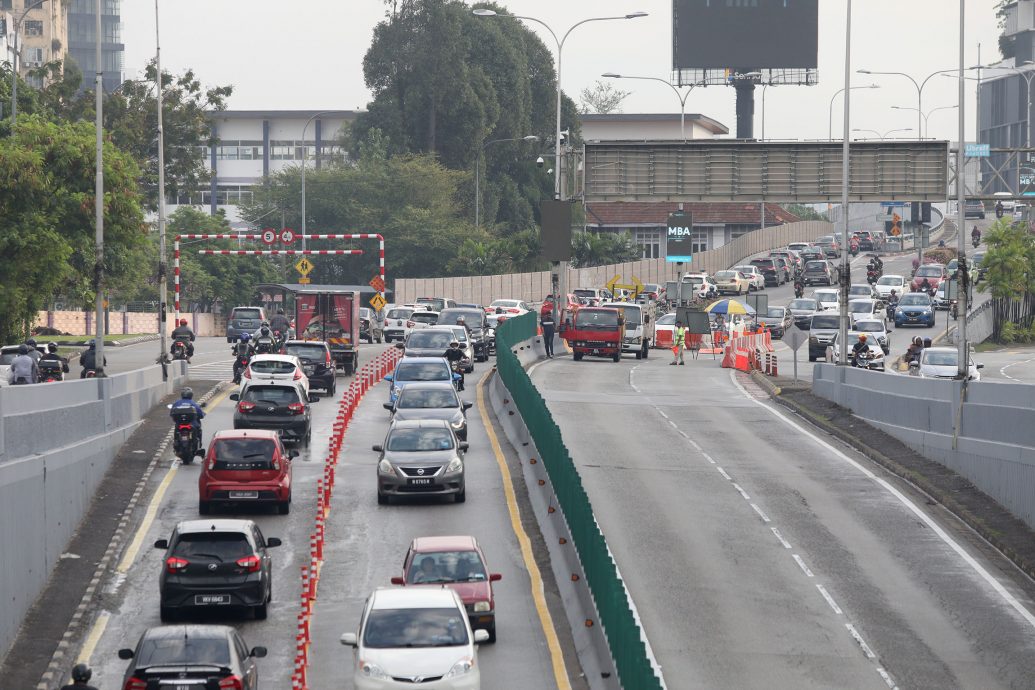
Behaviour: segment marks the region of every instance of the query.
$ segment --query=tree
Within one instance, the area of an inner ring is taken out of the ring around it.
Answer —
[[[982,291],[989,292],[993,298],[1009,299],[1032,293],[1035,289],[1035,236],[1028,232],[1025,223],[1012,223],[1006,219],[1001,219],[985,232],[984,241],[988,248],[980,265],[985,271],[985,281],[979,286]]]
[[[826,220],[825,216],[817,211],[811,205],[797,204],[794,203],[782,205],[786,211],[802,220]]]
[[[640,252],[626,233],[609,233],[578,232],[573,238],[573,248],[572,267],[578,268],[621,263],[640,259]]]
[[[5,219],[0,239],[0,337],[6,343],[25,334],[36,312],[43,309],[54,295],[62,295],[86,307],[94,301],[95,226],[94,213],[95,132],[91,123],[49,123],[37,114],[20,119],[13,135],[0,140],[0,218]],[[146,268],[142,260],[148,248],[137,182],[139,171],[134,160],[108,142],[104,147],[104,225],[106,283],[109,295],[139,283]]]
[[[592,113],[601,114],[622,113],[621,102],[632,93],[616,88],[613,83],[597,80],[593,87],[584,88],[580,94],[580,112],[584,114]]]

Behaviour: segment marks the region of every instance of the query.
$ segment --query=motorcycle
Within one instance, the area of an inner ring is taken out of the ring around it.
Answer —
[[[870,369],[872,362],[877,358],[877,354],[872,351],[868,350],[860,353],[852,358],[852,366],[856,368]]]
[[[794,285],[794,292],[795,298],[801,298],[804,293],[804,284],[801,282],[796,282]]]
[[[895,310],[898,304],[888,303],[886,306],[886,318],[888,322],[894,323]]]
[[[233,367],[233,384],[240,384],[243,373],[249,365],[250,361],[250,356],[246,354],[240,354],[236,355]]]
[[[63,381],[63,362],[54,360],[41,359],[38,364],[40,372],[40,381],[43,383],[58,382]]]
[[[457,389],[461,391],[464,390],[464,366],[462,360],[450,360],[450,367],[452,371],[454,383]]]
[[[92,378],[96,378],[97,372],[93,369],[88,369],[84,371],[83,377],[88,379]]]
[[[867,281],[870,285],[874,285],[880,277],[876,269],[867,269]]]
[[[852,244],[850,247],[850,253],[853,258],[857,256],[859,252],[859,246],[856,244]]]
[[[186,342],[181,339],[175,339],[171,345],[170,352],[173,360],[188,360],[188,350]]]
[[[195,456],[204,454],[201,444],[200,435],[195,433],[194,421],[197,417],[197,411],[192,407],[174,407],[170,403],[171,415],[175,425],[174,440],[174,454],[186,465],[192,463]]]
[[[972,244],[975,249],[979,247],[980,241],[980,235],[973,235],[972,238]]]
[[[950,314],[953,319],[956,320],[958,319],[958,300],[951,300],[950,305]]]
[[[285,336],[281,330],[275,330],[273,333],[275,351],[279,352],[282,348],[285,341]]]

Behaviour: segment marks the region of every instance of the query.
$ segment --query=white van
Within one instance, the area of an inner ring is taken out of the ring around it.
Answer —
[[[650,349],[653,345],[655,330],[655,315],[653,307],[647,304],[624,302],[605,302],[599,306],[621,310],[625,315],[626,332],[623,338],[622,353],[633,353],[637,359],[646,359]]]
[[[581,299],[586,299],[592,303],[587,306],[598,306],[603,302],[615,299],[609,290],[600,288],[579,288],[574,290],[572,294]]]

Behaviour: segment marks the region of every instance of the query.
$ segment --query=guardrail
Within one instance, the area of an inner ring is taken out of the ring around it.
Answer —
[[[604,536],[597,525],[592,506],[570,453],[564,444],[560,429],[539,392],[534,386],[512,349],[519,343],[536,336],[536,315],[530,312],[519,317],[506,320],[497,332],[497,371],[510,394],[530,433],[546,469],[581,563],[622,685],[625,690],[661,690],[663,686],[649,658],[640,627],[633,612],[623,583]]]

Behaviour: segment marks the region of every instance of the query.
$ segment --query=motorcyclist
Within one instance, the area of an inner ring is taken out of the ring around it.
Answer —
[[[883,268],[883,262],[881,257],[874,255],[871,260],[874,265],[875,265],[877,270],[879,274],[882,274]]]
[[[40,361],[53,361],[60,362],[62,366],[62,370],[65,374],[69,373],[68,360],[58,355],[58,346],[56,342],[49,342],[46,348],[46,352],[41,356]]]
[[[445,353],[444,356],[450,364],[451,369],[455,372],[460,375],[457,388],[461,391],[464,390],[464,375],[463,368],[460,363],[464,356],[464,352],[460,348],[460,343],[457,341],[452,341]]]
[[[233,380],[236,384],[240,382],[241,373],[246,366],[252,354],[251,334],[247,333],[241,333],[233,351],[235,356],[233,367]]]
[[[862,354],[869,351],[869,348],[867,342],[867,335],[864,333],[859,334],[857,342],[853,346],[852,351],[853,363],[856,367],[860,365],[859,359]]]
[[[82,367],[80,378],[86,378],[86,371],[94,371],[97,369],[96,352],[96,347],[95,340],[91,340],[88,345],[88,349],[80,355],[80,363]],[[104,359],[104,366],[108,365],[105,357]]]
[[[71,673],[72,680],[73,682],[62,687],[61,690],[96,690],[98,689],[88,683],[92,676],[92,672],[89,666],[84,663],[79,663],[74,666]]]
[[[973,244],[976,248],[980,244],[981,238],[981,232],[977,226],[973,226],[971,235]]]
[[[200,442],[202,430],[201,421],[205,416],[203,409],[200,405],[193,400],[193,390],[189,387],[184,387],[181,391],[181,399],[173,403],[170,411],[172,415],[176,414],[178,410],[183,410],[187,408],[194,408],[196,415],[192,423],[193,431],[196,438]]]
[[[25,341],[25,343],[29,349],[29,354],[38,363],[41,358],[43,353],[38,346],[36,340],[31,337]]]
[[[931,291],[931,286],[929,280],[925,277],[922,281],[920,285],[920,291],[930,294],[932,290]]]
[[[804,280],[802,274],[797,274],[794,280],[794,293],[796,298],[801,298],[804,292],[805,285]]]
[[[923,339],[917,335],[910,344],[906,351],[905,358],[907,362],[918,361],[923,348]]]
[[[178,326],[172,331],[172,339],[175,341],[179,340],[184,342],[187,348],[187,361],[189,362],[194,353],[193,341],[195,340],[195,335],[189,327],[186,319],[181,319]]]
[[[40,379],[40,374],[37,362],[30,354],[29,346],[25,344],[19,345],[18,354],[10,363],[9,376],[9,382],[13,385],[25,385],[38,383]]]
[[[258,332],[253,336],[254,340],[254,352],[257,354],[271,354],[275,352],[276,344],[272,331],[268,322],[263,322]]]
[[[271,329],[274,333],[278,331],[281,333],[282,340],[286,340],[288,339],[291,327],[290,321],[281,307],[271,319],[269,324]]]
[[[854,257],[859,251],[859,240],[857,236],[853,236],[850,240],[850,252]]]

